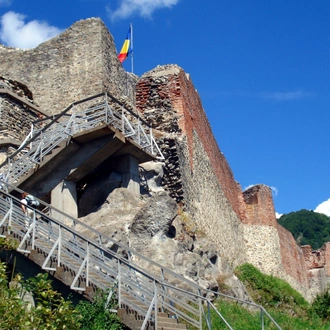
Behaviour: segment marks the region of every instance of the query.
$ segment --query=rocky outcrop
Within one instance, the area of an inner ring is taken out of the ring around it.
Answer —
[[[118,188],[109,194],[105,202],[98,211],[79,219],[88,225],[121,243],[129,246],[136,251],[187,278],[197,283],[205,289],[220,291],[233,295],[242,299],[248,298],[245,288],[233,274],[233,270],[227,261],[218,254],[217,246],[213,243],[198,230],[196,225],[189,216],[180,209],[175,201],[165,192],[160,192],[150,197],[138,198],[124,188]],[[109,242],[102,242],[110,249],[114,249],[118,251],[118,247]],[[135,257],[134,262],[143,264],[144,261]],[[173,284],[179,284],[173,279]]]
[[[163,162],[155,162],[152,161],[141,164],[140,164],[139,168],[140,174],[140,179],[141,193],[144,194],[153,194],[159,192],[164,191],[164,189],[162,185],[162,182],[164,174],[164,166],[165,166]]]

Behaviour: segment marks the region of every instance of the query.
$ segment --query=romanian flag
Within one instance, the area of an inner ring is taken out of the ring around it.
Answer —
[[[132,51],[131,36],[132,38],[132,28],[131,25],[127,34],[126,40],[125,40],[121,50],[118,56],[120,62],[123,63],[123,62],[128,56]]]

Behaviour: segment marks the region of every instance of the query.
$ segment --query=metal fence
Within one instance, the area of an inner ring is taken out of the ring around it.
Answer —
[[[59,114],[36,121],[38,125],[42,124],[43,128],[35,129],[35,125],[32,125],[31,132],[20,147],[18,151],[8,158],[6,163],[1,165],[7,182],[14,184],[24,175],[37,166],[40,165],[46,155],[50,154],[56,147],[67,142],[76,134],[96,128],[108,125],[115,131],[119,131],[128,139],[138,145],[141,149],[159,159],[165,159],[153,136],[152,128],[135,113],[109,94],[102,93],[74,103]]]
[[[22,191],[11,185],[11,194],[1,190],[0,203],[0,236],[13,235],[20,242],[17,251],[27,254],[34,250],[41,251],[44,256],[42,268],[49,271],[56,271],[58,267],[65,267],[71,270],[75,275],[70,286],[72,290],[85,291],[87,287],[94,287],[109,292],[109,301],[113,293],[118,300],[119,306],[123,304],[140,314],[144,319],[141,330],[145,329],[147,322],[152,321],[157,329],[158,316],[155,312],[160,310],[167,313],[189,325],[191,329],[212,329],[210,310],[214,310],[230,330],[230,325],[206,296],[208,291],[170,270],[138,253],[132,249],[104,235],[76,219],[71,217],[41,201],[38,209],[31,208],[31,216],[27,217],[22,211],[20,200],[14,197],[12,193],[19,195]],[[265,328],[264,317],[268,317],[277,329],[281,329],[262,306],[217,293],[211,292],[217,295],[253,306],[260,310],[261,319],[260,330]],[[59,213],[64,216],[66,225],[52,218],[52,212]],[[1,186],[6,187],[6,182],[0,181]]]

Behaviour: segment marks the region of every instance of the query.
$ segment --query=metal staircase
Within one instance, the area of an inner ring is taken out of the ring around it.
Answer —
[[[36,121],[36,123],[43,128],[35,129],[33,124],[30,133],[20,147],[17,152],[10,156],[6,162],[0,166],[1,171],[5,176],[5,181],[16,186],[31,172],[35,172],[47,156],[52,154],[56,148],[60,148],[68,144],[73,137],[78,136],[85,135],[94,130],[100,131],[104,128],[110,129],[114,132],[119,132],[128,140],[146,153],[150,154],[153,158],[164,159],[164,158],[153,136],[152,130],[132,109],[128,109],[126,106],[109,94],[101,93],[72,104],[59,114]]]
[[[19,242],[17,250],[38,264],[43,269],[50,272],[57,278],[69,286],[73,290],[79,291],[92,298],[96,288],[109,292],[109,301],[113,294],[118,301],[119,308],[118,313],[122,320],[132,329],[147,329],[168,330],[176,328],[203,329],[212,329],[210,317],[211,308],[229,329],[233,329],[216,309],[210,300],[205,297],[207,291],[183,277],[106,236],[76,219],[69,216],[45,203],[40,200],[40,208],[48,211],[46,213],[33,208],[33,216],[27,226],[27,220],[21,209],[20,200],[1,189],[0,206],[0,237],[11,236]],[[265,329],[265,316],[279,329],[281,329],[262,306],[217,293],[213,294],[247,304],[258,309],[260,314],[260,329]],[[66,225],[52,218],[52,212],[63,214]],[[15,195],[23,192],[10,185],[10,189]],[[1,186],[5,187],[7,183],[0,181]]]
[[[110,134],[103,131],[110,130],[113,136],[120,133],[134,146],[142,150],[152,158],[164,158],[154,139],[151,128],[135,113],[109,94],[99,94],[72,104],[58,115],[41,119],[38,123],[44,126],[39,129],[32,128],[29,135],[18,150],[0,168],[0,233],[0,237],[12,236],[18,243],[17,250],[36,263],[43,269],[51,273],[73,290],[80,292],[91,299],[97,288],[108,292],[108,302],[114,294],[118,302],[118,314],[124,323],[132,329],[166,330],[181,329],[212,329],[211,318],[211,309],[224,323],[228,328],[233,329],[206,296],[208,291],[170,270],[138,253],[132,249],[113,240],[76,219],[69,216],[40,200],[40,207],[33,210],[32,218],[27,219],[21,209],[20,200],[15,197],[23,192],[16,187],[34,173],[40,173],[40,167],[47,162],[55,161],[54,155],[71,143],[73,138],[78,142],[92,134]],[[279,329],[281,329],[262,306],[217,293],[212,294],[235,300],[243,304],[249,304],[260,312],[260,328],[264,329],[266,316]],[[52,214],[62,215],[63,223],[53,218]]]

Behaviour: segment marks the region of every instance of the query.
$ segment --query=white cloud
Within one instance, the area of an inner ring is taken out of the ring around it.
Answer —
[[[278,219],[284,214],[280,214],[276,212],[275,212],[276,219]]]
[[[107,11],[109,16],[111,20],[124,19],[129,17],[135,14],[137,14],[143,17],[149,18],[155,10],[163,8],[170,8],[175,5],[180,1],[178,0],[120,0],[118,8],[113,11],[108,4]]]
[[[272,186],[270,187],[272,191],[274,196],[277,196],[278,194],[278,189],[276,187]]]
[[[11,5],[12,1],[13,0],[0,0],[0,6],[7,6]]]
[[[278,189],[276,187],[272,186],[268,186],[272,191],[273,195],[276,196],[277,196],[278,192]],[[242,190],[245,191],[248,189],[257,185],[260,185],[258,184],[251,184],[247,186]]]
[[[300,91],[286,92],[279,92],[265,93],[261,94],[261,97],[278,101],[284,101],[293,100],[302,99],[313,96],[313,93],[309,92],[305,92],[298,90]]]
[[[330,216],[330,197],[328,200],[323,202],[316,207],[315,212],[322,213],[328,216]]]
[[[35,47],[41,43],[59,34],[62,31],[56,27],[50,26],[47,22],[41,21],[33,20],[29,22],[25,23],[25,15],[11,11],[9,11],[0,18],[0,39],[2,43],[8,46],[12,47],[16,47],[26,49]]]

